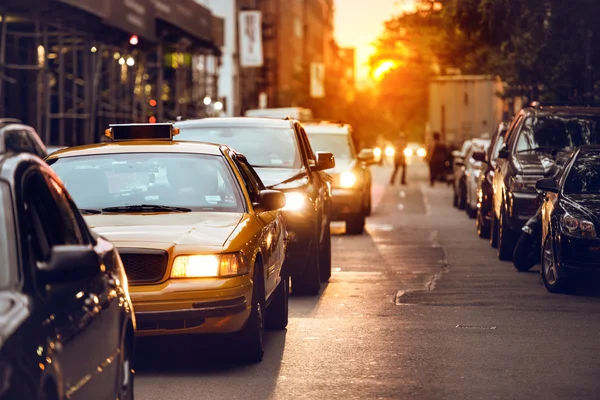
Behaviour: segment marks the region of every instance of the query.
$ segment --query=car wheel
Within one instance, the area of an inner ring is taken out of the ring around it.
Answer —
[[[309,249],[308,263],[303,274],[301,275],[292,277],[292,294],[297,295],[317,295],[320,290],[320,276],[319,249],[318,241],[314,240]]]
[[[267,310],[266,327],[271,330],[281,330],[286,328],[288,323],[288,307],[289,285],[289,278],[284,275],[281,280],[273,295],[273,298]]]
[[[499,224],[498,245],[498,256],[500,260],[505,261],[512,261],[512,259],[515,247],[515,236],[513,232],[511,232],[507,222],[507,217],[504,205],[501,208],[501,212]]]
[[[330,279],[331,275],[332,261],[331,238],[330,224],[327,224],[325,231],[323,242],[319,255],[320,259],[319,265],[320,277],[321,282],[326,282]]]
[[[534,254],[532,253],[537,251],[539,255],[539,246],[535,246],[535,241],[532,235],[526,233],[522,233],[515,247],[513,255],[513,264],[518,271],[524,272],[529,270],[535,266]],[[538,247],[537,250],[533,247]]]
[[[121,366],[119,370],[117,386],[119,391],[119,400],[133,400],[134,396],[134,379],[132,371],[132,351],[130,342],[126,337],[122,351]]]
[[[466,209],[466,213],[468,217],[472,219],[476,217],[477,213],[477,209],[476,208],[474,209],[468,204],[467,203]]]
[[[263,344],[265,324],[264,319],[265,304],[264,285],[264,279],[258,262],[254,267],[253,283],[252,304],[250,315],[244,328],[239,332],[240,340],[237,342],[239,347],[238,352],[239,357],[244,361],[254,363],[262,361],[264,350]]]
[[[478,208],[477,212],[476,213],[476,224],[478,236],[483,239],[489,239],[491,235],[490,234],[490,230],[491,230],[489,226],[486,226],[484,217],[481,213],[481,209]]]
[[[355,235],[359,235],[364,232],[365,222],[366,222],[364,214],[358,214],[348,218],[346,221],[346,234]]]
[[[567,280],[559,275],[554,254],[553,244],[549,235],[545,241],[542,249],[541,260],[542,267],[541,270],[541,274],[543,282],[548,291],[552,293],[565,293],[567,286]]]
[[[498,246],[499,226],[498,228],[499,223],[498,219],[496,216],[495,211],[492,211],[492,219],[490,225],[490,244],[492,248],[497,248]]]

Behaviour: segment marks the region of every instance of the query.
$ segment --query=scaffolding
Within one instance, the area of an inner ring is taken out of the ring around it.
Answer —
[[[0,117],[12,117],[21,119],[36,129],[46,144],[69,146],[97,141],[108,124],[123,122],[157,122],[182,118],[196,118],[208,116],[208,111],[204,101],[205,97],[215,98],[217,91],[219,53],[212,48],[195,45],[193,40],[181,36],[175,44],[161,39],[143,47],[130,46],[125,33],[101,24],[99,20],[76,9],[50,8],[36,14],[30,12],[20,13],[0,8]],[[92,33],[103,31],[102,41]]]

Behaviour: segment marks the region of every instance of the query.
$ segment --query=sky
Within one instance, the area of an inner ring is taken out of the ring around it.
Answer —
[[[383,31],[383,23],[393,15],[405,11],[409,11],[414,7],[413,0],[335,0],[336,13],[335,22],[335,32],[338,43],[341,47],[356,47],[356,58],[357,86],[362,87],[369,83],[369,75],[368,60],[373,51],[372,44]]]

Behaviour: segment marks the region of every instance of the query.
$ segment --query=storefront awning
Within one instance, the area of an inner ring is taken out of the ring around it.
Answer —
[[[212,40],[212,15],[209,9],[197,3],[193,0],[178,0],[177,2],[170,0],[153,0],[156,16],[156,18],[164,21],[183,30],[191,35],[195,38],[209,42]]]

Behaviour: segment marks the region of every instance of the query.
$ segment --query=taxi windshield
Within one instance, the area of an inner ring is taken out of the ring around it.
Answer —
[[[245,156],[252,166],[266,168],[292,168],[297,169],[301,167],[301,162],[293,129],[281,128],[229,127],[180,127],[180,132],[176,140],[200,141],[227,145]]]
[[[333,152],[335,159],[343,159],[350,160],[354,158],[355,156],[354,150],[350,142],[349,136],[340,134],[313,134],[308,134],[310,143],[313,151]]]
[[[173,153],[128,153],[70,157],[61,158],[51,161],[51,166],[63,181],[68,191],[79,208],[89,213],[116,209],[127,210],[128,207],[134,210],[136,205],[141,210],[169,212],[169,208],[177,208],[181,211],[243,212],[244,208],[238,187],[222,156]]]

